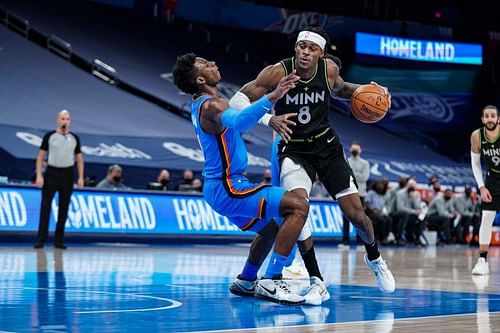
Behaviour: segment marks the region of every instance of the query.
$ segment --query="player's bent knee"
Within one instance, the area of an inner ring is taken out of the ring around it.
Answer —
[[[286,216],[290,214],[299,215],[306,219],[309,211],[309,203],[307,199],[296,194],[291,192],[286,192],[281,203],[280,208],[280,212],[281,216]]]
[[[296,200],[295,198],[295,213],[304,217],[304,221],[307,218],[309,210],[309,203],[306,198],[300,197],[297,196]]]

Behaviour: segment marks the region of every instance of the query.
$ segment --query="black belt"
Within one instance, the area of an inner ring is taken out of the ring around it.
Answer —
[[[289,139],[288,142],[301,142],[299,143],[308,142],[312,142],[317,139],[325,135],[330,129],[331,128],[326,128],[326,129],[317,134],[311,136],[307,138],[298,139]]]

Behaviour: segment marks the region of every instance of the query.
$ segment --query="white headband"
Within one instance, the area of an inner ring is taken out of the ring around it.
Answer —
[[[324,38],[320,35],[314,32],[310,31],[301,31],[298,36],[296,43],[300,41],[309,41],[315,43],[321,47],[324,50],[326,43],[326,39]]]

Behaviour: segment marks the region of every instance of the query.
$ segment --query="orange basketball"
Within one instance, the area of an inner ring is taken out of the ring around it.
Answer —
[[[386,114],[389,108],[389,101],[384,89],[379,86],[372,84],[366,84],[368,85],[363,85],[357,88],[354,92],[351,99],[351,108],[353,116],[360,121],[364,123],[374,123],[380,121]]]

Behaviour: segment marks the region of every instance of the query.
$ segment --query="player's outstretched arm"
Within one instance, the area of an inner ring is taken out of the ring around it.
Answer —
[[[276,102],[280,99],[291,89],[295,88],[295,83],[299,78],[294,72],[289,75],[281,79],[275,89],[270,93],[262,97],[258,100],[240,111],[228,106],[220,115],[220,122],[223,126],[236,129],[240,131],[245,131],[254,126],[261,117],[271,109]]]
[[[249,100],[251,102],[255,101],[263,96],[267,93],[271,92],[278,84],[283,77],[285,77],[285,71],[282,65],[280,63],[268,66],[261,71],[258,75],[256,79],[247,83],[240,89],[240,93],[244,94]]]
[[[242,109],[248,106],[253,101],[259,98],[274,88],[285,74],[283,66],[279,63],[267,67],[260,72],[256,79],[245,84],[230,100],[230,106],[236,109]],[[271,128],[277,132],[286,142],[289,140],[292,133],[292,127],[297,124],[289,118],[296,117],[296,113],[290,113],[276,116],[266,112],[259,120],[258,123]]]

